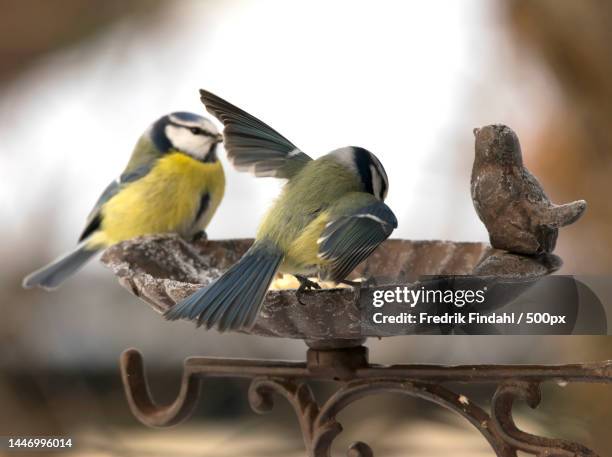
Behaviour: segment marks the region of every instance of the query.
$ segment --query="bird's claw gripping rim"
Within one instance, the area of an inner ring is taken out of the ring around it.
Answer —
[[[299,275],[294,275],[297,280],[299,281],[300,285],[296,291],[296,297],[298,301],[301,305],[306,306],[307,304],[302,301],[302,299],[304,292],[312,290],[320,290],[321,286],[317,283],[308,279],[309,278]]]

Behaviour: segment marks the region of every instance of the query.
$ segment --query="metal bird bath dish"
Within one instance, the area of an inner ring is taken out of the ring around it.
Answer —
[[[309,347],[305,362],[191,357],[185,361],[180,393],[172,405],[158,406],[151,398],[140,353],[132,348],[121,356],[122,377],[131,411],[143,424],[160,427],[174,425],[187,418],[197,403],[202,379],[209,377],[239,377],[252,379],[248,397],[252,409],[261,414],[272,409],[274,395],[282,397],[294,408],[301,428],[307,453],[311,457],[330,457],[332,442],[343,429],[335,416],[349,405],[366,396],[386,392],[421,398],[443,406],[463,416],[478,430],[499,457],[516,457],[519,451],[543,457],[596,456],[595,452],[579,444],[563,440],[539,437],[520,430],[514,423],[512,409],[515,399],[523,400],[533,408],[540,402],[540,384],[544,382],[612,382],[612,362],[558,366],[482,365],[472,366],[399,365],[383,366],[370,363],[364,341],[362,311],[359,306],[362,290],[341,288],[310,291],[300,304],[294,290],[273,290],[268,292],[262,309],[250,333],[270,337],[303,339]],[[579,201],[557,206],[549,200],[541,186],[523,165],[518,137],[508,126],[492,125],[475,130],[476,152],[471,184],[472,197],[477,213],[487,228],[493,244],[508,251],[497,250],[483,243],[429,241],[387,240],[352,273],[354,277],[387,278],[386,284],[418,286],[418,278],[427,275],[491,276],[514,279],[526,285],[554,272],[562,263],[554,254],[538,254],[554,250],[559,228],[575,222],[585,210],[587,202]],[[112,247],[103,255],[103,262],[112,269],[123,286],[161,313],[216,278],[247,250],[253,240],[204,241],[190,244],[175,236],[153,236],[125,242]],[[494,383],[497,387],[491,402],[490,413],[447,387],[448,383]],[[324,403],[317,402],[308,384],[311,380],[330,381],[339,387]],[[358,441],[349,447],[348,456],[365,457],[373,455],[369,445]]]
[[[421,398],[445,407],[463,416],[481,433],[498,456],[516,456],[518,451],[539,456],[597,456],[595,452],[577,443],[535,436],[519,430],[511,417],[514,400],[524,400],[533,408],[540,402],[540,384],[544,382],[612,382],[612,362],[557,366],[486,365],[468,366],[406,365],[383,366],[370,363],[361,330],[360,311],[356,305],[359,291],[349,287],[307,292],[299,304],[294,290],[272,290],[268,292],[261,313],[250,333],[270,337],[303,339],[309,347],[305,362],[199,357],[189,357],[185,362],[180,393],[172,405],[158,406],[151,397],[140,353],[134,349],[126,350],[121,358],[122,377],[131,411],[145,425],[160,427],[175,425],[190,416],[197,403],[203,380],[208,377],[235,377],[252,379],[248,395],[251,408],[259,414],[272,409],[274,394],[289,402],[295,411],[309,456],[330,456],[332,443],[342,429],[335,416],[353,402],[366,396],[386,392]],[[118,277],[121,284],[159,312],[163,312],[204,284],[216,278],[248,249],[252,240],[201,241],[191,244],[175,236],[152,236],[121,243],[107,250],[102,260]],[[521,256],[494,249],[483,243],[392,240],[386,242],[355,271],[354,276],[367,276],[371,270],[400,284],[412,283],[420,275],[435,274],[467,275],[488,273],[528,279],[550,274],[561,265],[560,259],[551,254],[534,257]],[[447,383],[492,383],[497,386],[489,413],[465,397],[445,387]],[[321,404],[316,400],[307,382],[312,380],[329,381],[338,386],[334,394]],[[364,442],[355,442],[348,450],[348,456],[372,456],[372,450]]]

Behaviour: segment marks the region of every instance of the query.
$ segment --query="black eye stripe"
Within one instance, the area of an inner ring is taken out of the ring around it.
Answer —
[[[378,179],[380,184],[379,195],[375,195],[382,200],[383,199],[388,187],[388,183],[385,171],[382,165],[375,156],[365,149],[358,147],[353,147],[353,152],[354,162],[363,184],[366,192],[370,193],[374,195],[374,188],[373,190],[374,179]],[[372,176],[374,172],[376,176]]]
[[[199,135],[211,137],[215,137],[217,135],[215,134],[207,131],[199,127],[195,126],[191,126],[183,125],[169,120],[168,124],[177,127],[183,128],[189,130],[192,134],[197,135]]]
[[[208,137],[216,136],[210,132],[209,132],[198,127],[185,127],[188,128],[191,132],[192,134],[197,135],[210,136]]]
[[[373,194],[373,185],[371,171],[370,167],[371,161],[369,152],[362,148],[357,147],[353,147],[353,152],[354,162],[358,172],[360,176],[366,192]]]

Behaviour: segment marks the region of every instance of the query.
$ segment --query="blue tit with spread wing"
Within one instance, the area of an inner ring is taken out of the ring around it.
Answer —
[[[198,115],[186,112],[175,112],[159,118],[140,137],[122,174],[105,189],[90,214],[76,246],[73,250],[44,267],[28,275],[23,281],[23,286],[27,288],[38,286],[47,289],[56,288],[66,279],[77,271],[99,251],[118,242],[147,234],[166,233],[177,233],[184,237],[189,238],[201,233],[209,224],[223,197],[225,186],[225,180],[223,168],[217,156],[217,146],[222,140],[222,135],[210,120]]]
[[[388,188],[388,179],[383,166],[375,155],[363,148],[351,146],[338,149],[314,160],[283,136],[261,121],[210,92],[201,90],[201,98],[208,111],[224,124],[224,146],[230,161],[237,170],[252,172],[255,176],[283,178],[287,180],[279,196],[261,223],[253,245],[241,259],[213,283],[199,290],[166,312],[166,318],[192,320],[208,328],[216,327],[219,331],[249,329],[257,317],[267,291],[277,272],[294,274],[303,285],[308,275],[318,275],[321,279],[339,282],[344,279],[386,239],[397,226],[396,216],[384,202]]]

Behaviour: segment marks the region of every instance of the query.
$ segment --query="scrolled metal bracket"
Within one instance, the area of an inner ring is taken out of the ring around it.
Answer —
[[[130,409],[137,419],[146,425],[160,427],[175,425],[189,417],[198,402],[203,377],[240,377],[252,379],[247,399],[255,412],[262,414],[272,410],[274,394],[283,398],[293,407],[301,429],[307,454],[311,457],[330,457],[333,442],[343,429],[336,417],[345,408],[366,396],[384,393],[391,393],[424,399],[444,407],[459,414],[471,423],[487,441],[497,457],[516,457],[518,451],[541,457],[598,457],[595,452],[579,444],[563,440],[540,437],[522,431],[513,423],[512,410],[515,399],[521,399],[534,408],[538,406],[541,397],[540,384],[547,381],[612,383],[612,361],[590,364],[551,366],[518,366],[488,365],[460,366],[406,365],[381,366],[367,363],[367,348],[359,346],[339,349],[309,350],[307,362],[296,362],[194,357],[186,359],[179,393],[175,401],[166,406],[158,406],[151,397],[140,353],[134,349],[127,350],[121,357],[122,377]],[[456,393],[442,385],[449,382],[460,383],[496,383],[497,387],[489,414],[465,396]],[[340,386],[323,404],[318,403],[308,383],[309,379],[333,382]],[[357,441],[350,446],[346,453],[348,457],[373,457],[373,451],[365,442]]]
[[[198,375],[184,371],[180,390],[176,399],[172,404],[165,406],[159,406],[153,401],[145,373],[142,355],[136,349],[128,349],[122,354],[120,363],[122,379],[127,399],[130,409],[139,421],[146,425],[153,427],[165,427],[175,425],[190,417],[197,404],[201,387],[201,379]]]
[[[512,409],[515,398],[523,400],[532,408],[536,408],[541,400],[540,384],[536,382],[510,381],[499,385],[493,398],[492,405],[492,411],[493,425],[498,434],[515,449],[538,456],[555,457],[573,457],[577,456],[592,457],[597,457],[596,453],[582,445],[564,440],[540,437],[521,431],[516,425],[512,416]]]

